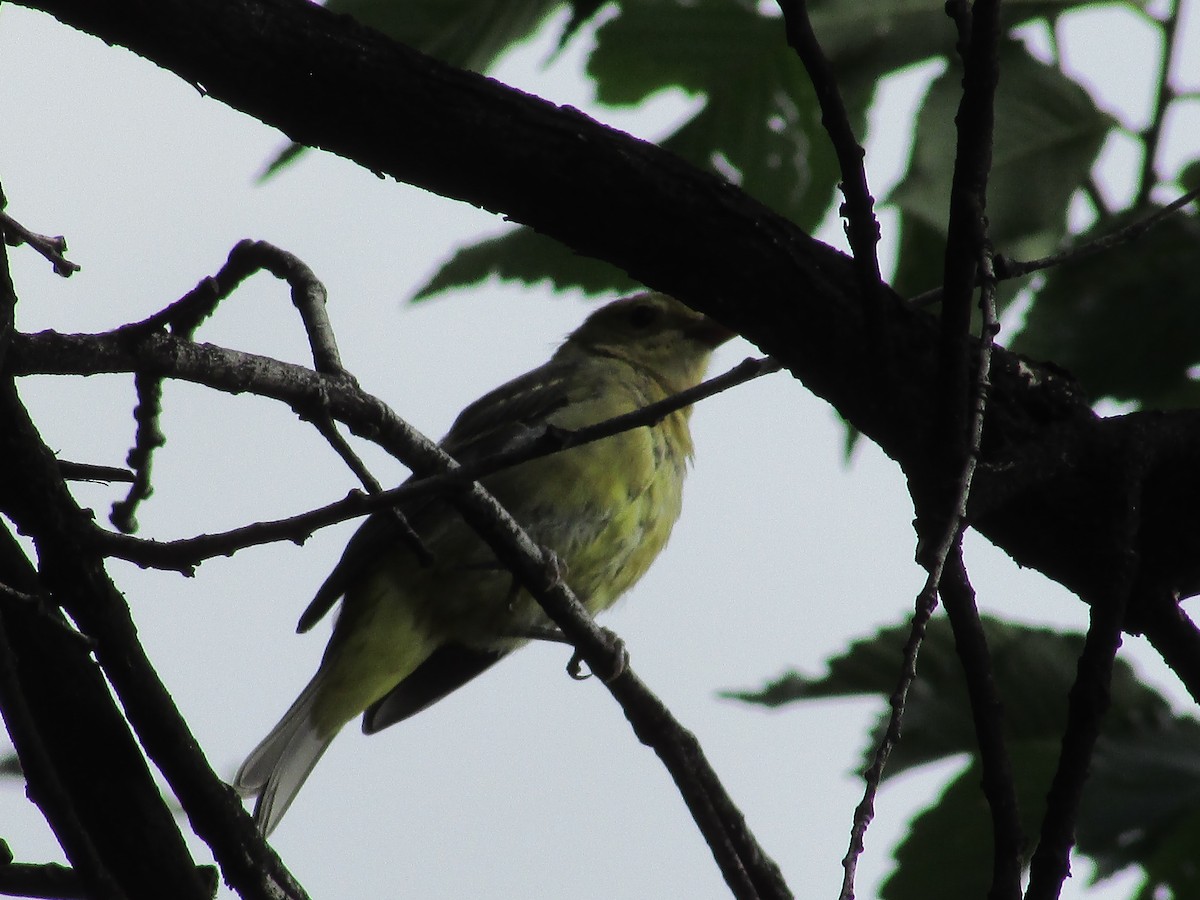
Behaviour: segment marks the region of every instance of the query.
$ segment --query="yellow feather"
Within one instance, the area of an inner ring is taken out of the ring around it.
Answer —
[[[318,673],[279,724],[246,761],[234,782],[241,792],[261,797],[255,813],[265,832],[274,827],[329,742],[346,722],[365,711],[364,729],[372,731],[417,712],[550,625],[539,606],[496,561],[489,549],[444,501],[437,499],[403,510],[433,558],[428,566],[376,516],[364,524],[302,621],[306,627],[341,593],[342,608]],[[497,472],[482,481],[537,542],[553,551],[564,566],[566,581],[593,615],[610,607],[643,575],[665,545],[681,510],[683,479],[693,450],[688,424],[690,408],[669,414],[663,421]],[[491,392],[463,411],[442,444],[462,462],[485,457],[532,430],[547,426],[572,430],[630,412],[699,383],[714,348],[732,334],[664,294],[644,294],[611,303],[593,313],[564,343],[547,364]]]

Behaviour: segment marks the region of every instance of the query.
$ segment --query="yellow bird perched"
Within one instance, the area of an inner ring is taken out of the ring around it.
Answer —
[[[415,714],[463,684],[550,625],[543,611],[446,501],[436,498],[412,501],[399,507],[430,555],[423,561],[389,514],[373,514],[355,533],[339,562],[301,618],[299,631],[309,630],[341,597],[342,607],[318,671],[276,727],[247,758],[234,779],[242,794],[258,797],[254,815],[264,833],[271,833],[332,739],[347,722],[364,711],[363,731],[371,734]],[[608,608],[643,575],[665,545],[681,509],[682,481],[692,453],[688,406],[646,426],[496,472],[481,481],[538,543],[553,551],[563,565],[567,582],[592,615]],[[461,463],[487,458],[545,425],[573,431],[640,408],[700,383],[714,349],[733,335],[729,330],[664,294],[644,293],[610,303],[590,315],[545,364],[485,395],[461,413],[440,445]]]

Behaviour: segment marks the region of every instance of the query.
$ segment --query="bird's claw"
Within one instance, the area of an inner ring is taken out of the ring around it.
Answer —
[[[630,657],[625,642],[614,632],[606,628],[600,628],[611,653],[612,669],[600,677],[604,684],[610,684],[622,675],[629,667]],[[590,677],[594,672],[584,672],[583,667],[585,660],[581,652],[576,650],[569,661],[566,668],[568,674],[571,678],[581,681]]]

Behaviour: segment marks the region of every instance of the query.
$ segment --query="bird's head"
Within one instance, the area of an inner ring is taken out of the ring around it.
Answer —
[[[560,352],[582,351],[612,356],[650,370],[675,392],[698,383],[703,377],[713,350],[734,336],[734,332],[669,296],[661,293],[642,293],[609,303],[594,312],[568,338]]]

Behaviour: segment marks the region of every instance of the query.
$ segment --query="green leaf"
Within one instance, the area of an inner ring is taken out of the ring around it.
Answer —
[[[1200,839],[1200,724],[1191,718],[1167,716],[1158,726],[1124,734],[1103,736],[1093,758],[1091,779],[1083,798],[1077,835],[1079,849],[1097,862],[1097,878],[1104,878],[1131,865],[1143,865],[1156,882],[1190,886],[1192,897],[1200,886],[1200,870],[1195,865]],[[1180,851],[1185,851],[1190,865],[1181,865]]]
[[[1056,248],[1065,232],[1068,200],[1087,177],[1106,135],[1117,123],[1097,107],[1088,92],[1057,69],[1033,59],[1022,44],[1010,41],[1001,46],[1000,59],[1001,76],[996,95],[993,163],[988,186],[987,209],[991,238],[997,249],[1016,258],[1044,255]],[[956,144],[955,118],[961,98],[961,74],[955,68],[932,82],[918,116],[916,137],[907,173],[888,199],[906,213],[945,234]]]
[[[497,237],[487,239],[456,252],[415,295],[414,300],[422,300],[446,290],[477,284],[490,277],[517,281],[530,285],[549,279],[560,289],[576,288],[590,295],[611,291],[626,292],[639,286],[625,272],[603,261],[574,254],[559,242],[526,228],[517,228]]]
[[[895,868],[887,877],[880,891],[881,900],[924,900],[931,897],[981,898],[987,896],[992,877],[992,830],[989,810],[981,790],[982,770],[978,761],[971,761],[948,785],[937,800],[916,816],[907,835],[894,850]],[[1035,834],[1045,807],[1046,788],[1054,772],[1059,746],[1056,741],[1025,742],[1013,749],[1011,761],[1024,834]]]
[[[1110,688],[1112,700],[1090,768],[1077,825],[1078,850],[1094,859],[1101,878],[1136,864],[1147,870],[1149,886],[1168,885],[1178,897],[1197,897],[1197,852],[1200,836],[1200,721],[1173,713],[1165,698],[1138,680],[1128,664],[1117,659]],[[991,866],[990,818],[981,791],[973,724],[948,619],[931,620],[918,662],[918,675],[906,702],[902,739],[889,760],[889,777],[924,762],[967,756],[969,765],[949,785],[938,801],[920,813],[895,855],[899,865],[882,892],[889,899],[936,896],[983,896]],[[1066,721],[1067,699],[1083,642],[1082,635],[1026,627],[984,617],[983,624],[991,652],[996,685],[1004,704],[1006,736],[1025,836],[1034,841]],[[909,626],[884,629],[829,661],[827,674],[813,678],[792,672],[761,689],[727,694],[742,700],[774,706],[803,699],[871,694],[887,697],[895,687]],[[883,720],[872,734],[871,749],[878,743]]]
[[[1196,159],[1188,163],[1182,167],[1178,176],[1177,180],[1186,193],[1200,188],[1200,159]]]
[[[1146,877],[1137,894],[1138,900],[1155,900],[1165,895],[1178,900],[1196,900],[1200,895],[1200,869],[1197,865],[1197,849],[1200,845],[1200,809],[1194,809],[1180,817],[1170,830],[1150,853],[1139,857],[1137,861],[1146,872]]]
[[[953,57],[956,53],[957,32],[942,0],[873,0],[869,3],[855,3],[844,0],[809,0],[810,18],[825,55],[833,64],[840,80],[876,79],[887,73],[935,57]],[[1006,0],[1001,9],[1002,23],[1006,30],[1034,19],[1051,18],[1071,8],[1092,5],[1094,0]]]
[[[1200,406],[1200,384],[1188,374],[1200,361],[1200,284],[1193,275],[1193,262],[1200,254],[1200,219],[1178,212],[1135,241],[1082,261],[1051,268],[1011,348],[1036,359],[1049,360],[1071,372],[1094,398],[1110,397],[1158,410]],[[1145,216],[1150,210],[1127,211],[1103,223],[1106,233]],[[1080,243],[1098,236],[1099,229],[1080,235]]]
[[[588,63],[588,74],[595,79],[598,101],[611,105],[632,105],[672,86],[705,96],[704,107],[660,144],[697,166],[738,182],[744,190],[805,228],[815,228],[829,206],[840,174],[822,127],[815,95],[801,64],[785,42],[781,21],[759,14],[754,6],[726,0],[698,0],[694,4],[662,0],[624,2],[618,15],[597,29],[597,46]],[[421,296],[472,283],[492,273],[529,282],[551,279],[559,288],[580,287],[590,293],[629,286],[629,278],[562,249],[550,250],[547,241],[515,234],[508,242],[487,241],[458,252],[417,295]],[[869,91],[849,91],[846,101],[861,132]]]
[[[901,209],[898,218],[899,240],[896,270],[891,281],[892,286],[902,297],[909,298],[941,286],[943,280],[946,239],[945,231],[929,224],[919,216],[908,213]]]
[[[821,115],[811,83],[795,53],[787,44],[781,19],[760,13],[755,4],[721,0],[643,0],[623,3],[620,15],[606,22],[597,32],[597,45],[588,65],[588,74],[596,80],[598,101],[612,105],[632,105],[672,86],[705,97],[704,107],[661,144],[694,164],[732,179],[751,195],[809,230],[823,219],[840,176],[835,157],[820,122]],[[853,125],[861,135],[873,84],[846,90],[844,98]]]
[[[1015,740],[1057,739],[1066,723],[1066,697],[1075,676],[1075,662],[1082,648],[1082,635],[1020,626],[984,616],[983,625],[989,643],[997,688],[1004,699],[1007,733]],[[904,738],[891,755],[886,778],[912,767],[975,750],[975,735],[961,669],[948,619],[940,617],[931,620],[919,655],[917,679],[909,691],[904,718]],[[905,625],[882,630],[873,637],[854,642],[846,652],[828,661],[828,673],[816,678],[792,672],[756,691],[727,692],[725,696],[772,707],[807,699],[875,694],[887,698],[895,688],[909,627]],[[1169,715],[1169,705],[1155,692],[1139,683],[1129,665],[1118,659],[1113,674],[1113,705],[1106,722],[1112,733],[1137,732]],[[882,717],[871,737],[867,757],[879,740],[884,723]]]

